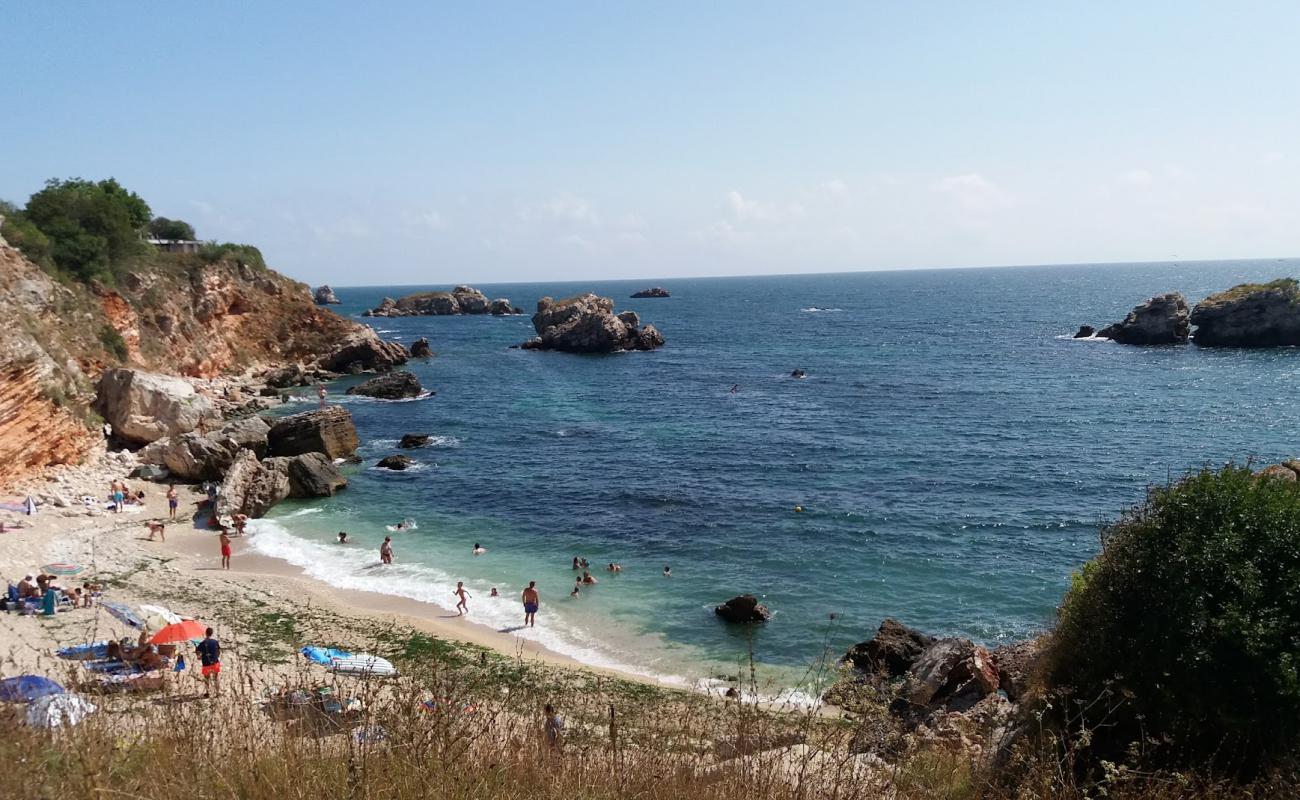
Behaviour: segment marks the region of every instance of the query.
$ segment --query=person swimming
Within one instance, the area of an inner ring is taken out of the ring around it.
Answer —
[[[671,577],[671,566],[665,565],[663,569],[663,575],[666,577]]]
[[[622,571],[622,567],[621,564],[612,562],[608,564],[606,570],[614,573],[618,573]]]
[[[572,562],[572,569],[577,570],[581,569],[581,566],[579,557],[575,556]]]
[[[338,534],[338,543],[344,544],[349,542],[347,533],[341,530]]]
[[[593,576],[588,571],[584,571],[581,583],[586,584],[593,585],[598,583],[597,579]]]
[[[582,583],[581,579],[576,579],[575,584],[570,594],[570,597],[575,598],[579,597],[581,592],[581,587]]]
[[[491,587],[490,594],[489,596],[494,598],[499,597],[499,593],[497,587],[493,586],[495,587]]]
[[[474,545],[472,552],[472,555],[477,556],[486,553],[487,549],[483,547],[477,541]]]

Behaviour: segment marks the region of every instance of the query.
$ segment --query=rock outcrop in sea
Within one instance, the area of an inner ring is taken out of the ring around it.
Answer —
[[[325,408],[308,411],[280,418],[274,422],[267,434],[269,456],[291,456],[314,452],[322,453],[332,460],[349,456],[359,447],[359,438],[350,413],[337,405]]]
[[[651,350],[664,345],[664,338],[653,325],[641,326],[639,317],[635,312],[627,311],[614,315],[613,299],[598,296],[593,293],[584,294],[557,301],[547,297],[540,299],[532,321],[538,336],[522,344],[523,349],[552,350],[576,353],[609,353],[634,350]]]
[[[667,298],[671,296],[668,290],[661,287],[653,287],[640,290],[630,296],[635,299],[642,298]]]
[[[1210,296],[1198,303],[1191,315],[1191,323],[1196,326],[1194,343],[1200,346],[1215,347],[1245,347],[1300,346],[1300,286],[1295,279],[1285,278],[1262,284],[1243,284]]]
[[[403,471],[409,468],[413,463],[412,459],[407,456],[399,454],[393,454],[385,457],[379,460],[376,465],[379,468],[397,471]]]
[[[409,353],[412,358],[427,358],[432,357],[436,354],[432,351],[430,343],[426,337],[420,337],[409,346]]]
[[[377,376],[346,390],[346,394],[367,396],[382,399],[396,399],[413,398],[421,395],[425,391],[417,377],[405,369]]]
[[[715,614],[730,623],[744,624],[765,622],[771,618],[771,614],[767,607],[758,602],[757,598],[752,595],[746,594],[731,598],[724,603],[715,607]]]
[[[412,449],[425,446],[431,440],[431,435],[423,433],[409,433],[403,435],[398,443],[398,447],[404,449]]]
[[[344,374],[357,374],[373,371],[383,371],[404,363],[409,359],[404,347],[398,343],[380,339],[373,331],[366,329],[370,333],[360,332],[341,341],[329,354],[320,359],[319,366],[332,372]]]
[[[1150,298],[1130,311],[1123,320],[1101,329],[1096,335],[1122,344],[1147,345],[1178,344],[1187,342],[1189,334],[1189,309],[1183,294],[1171,292]]]
[[[380,305],[363,313],[363,316],[385,317],[444,315],[479,315],[483,314],[502,315],[523,313],[506,298],[490,300],[480,291],[474,288],[461,285],[448,292],[441,291],[416,293],[396,299],[384,298]]]
[[[329,285],[323,285],[314,290],[313,296],[314,301],[317,305],[340,304],[341,302]]]

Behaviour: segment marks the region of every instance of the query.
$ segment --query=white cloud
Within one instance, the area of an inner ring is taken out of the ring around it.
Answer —
[[[595,223],[599,220],[590,204],[583,198],[567,192],[558,194],[541,204],[540,209],[544,215],[556,220],[565,220],[574,222]]]
[[[583,237],[576,234],[568,234],[556,238],[556,242],[564,246],[573,248],[587,252],[591,252],[595,250],[595,246],[593,242]]]
[[[847,198],[849,191],[848,184],[843,180],[838,178],[825,181],[820,185],[824,193],[834,198],[841,199]]]
[[[985,212],[1006,207],[1012,203],[1012,197],[996,183],[978,173],[969,173],[961,175],[951,176],[940,179],[933,184],[933,189],[948,198],[964,210],[976,212]]]
[[[771,204],[747,199],[737,190],[732,190],[726,193],[726,207],[734,219],[741,222],[779,222],[803,217],[805,212],[803,206],[797,203],[782,205]]]

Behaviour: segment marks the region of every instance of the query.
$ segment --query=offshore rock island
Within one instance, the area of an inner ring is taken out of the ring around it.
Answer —
[[[1175,292],[1154,296],[1133,308],[1123,320],[1096,331],[1089,325],[1083,325],[1073,338],[1105,338],[1122,344],[1141,345],[1185,344],[1189,341],[1201,347],[1228,347],[1257,348],[1300,345],[1300,285],[1294,278],[1282,278],[1267,283],[1238,285],[1228,290],[1207,296],[1189,311],[1188,303],[1182,294]]]
[[[532,321],[538,336],[523,343],[521,348],[531,350],[552,350],[574,353],[608,353],[655,349],[664,345],[664,338],[652,324],[641,326],[639,315],[632,311],[625,311],[615,315],[613,300],[590,292],[557,301],[547,297],[540,299]]]
[[[516,307],[506,298],[489,299],[480,291],[471,287],[461,285],[448,292],[439,291],[414,293],[395,300],[386,297],[378,307],[363,312],[363,316],[378,317],[468,315],[483,315],[488,314],[496,316],[522,314],[522,310]]]

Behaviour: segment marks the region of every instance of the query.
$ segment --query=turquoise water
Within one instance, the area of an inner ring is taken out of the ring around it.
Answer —
[[[405,343],[426,335],[439,356],[410,366],[436,397],[396,403],[342,396],[351,378],[331,388],[355,417],[368,466],[392,451],[403,432],[434,433],[435,445],[411,453],[420,464],[407,474],[351,467],[349,488],[334,499],[282,506],[255,527],[254,545],[339,586],[390,592],[450,607],[456,579],[471,587],[471,617],[501,630],[519,625],[518,592],[536,579],[544,599],[537,629],[519,633],[583,660],[690,678],[731,671],[751,647],[759,661],[793,673],[868,636],[886,615],[935,634],[959,634],[990,643],[1016,639],[1047,627],[1071,572],[1098,550],[1098,524],[1140,500],[1145,486],[1204,464],[1295,456],[1300,352],[1138,348],[1068,339],[1080,323],[1108,324],[1149,294],[1178,289],[1192,300],[1239,282],[1294,274],[1295,261],[1079,266],[664,281],[673,298],[632,300],[629,294],[652,281],[480,286],[531,311],[538,297],[594,289],[660,327],[669,344],[658,352],[586,357],[508,349],[532,334],[528,316],[373,319],[384,336]],[[761,630],[737,630],[715,620],[711,606],[741,592],[758,593],[776,614]],[[625,567],[571,600],[573,556]],[[338,288],[347,315],[417,287]],[[394,534],[397,564],[375,567],[384,524],[417,519],[418,531]],[[348,530],[357,545],[333,544],[338,530]],[[475,541],[489,548],[485,556],[470,555]]]

